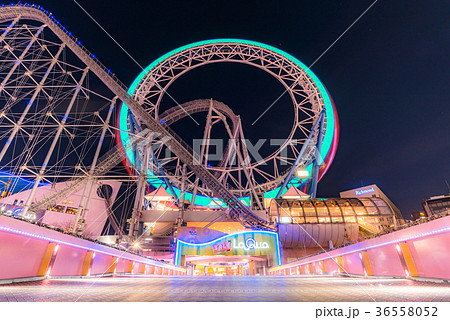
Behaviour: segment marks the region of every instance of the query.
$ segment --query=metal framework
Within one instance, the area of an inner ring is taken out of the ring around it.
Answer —
[[[292,180],[295,171],[306,167],[311,163],[313,163],[312,178],[311,176],[310,183],[311,187],[309,190],[311,198],[315,198],[316,196],[318,176],[320,154],[323,137],[323,131],[325,115],[325,109],[323,109],[306,140],[301,149],[298,156],[285,178],[283,183],[276,196],[276,198],[280,198],[285,189]],[[316,140],[312,140],[314,136],[316,136]]]
[[[217,39],[195,43],[173,50],[150,64],[136,79],[128,91],[146,110],[153,118],[168,126],[175,120],[200,112],[207,112],[203,147],[199,156],[205,169],[213,173],[234,194],[248,204],[245,197],[249,196],[257,202],[258,208],[262,206],[257,195],[265,192],[268,198],[285,179],[290,169],[280,170],[283,165],[288,167],[293,165],[300,152],[300,148],[305,142],[322,110],[326,110],[324,117],[322,135],[323,147],[315,156],[318,160],[314,162],[317,180],[325,173],[334,155],[337,139],[337,120],[334,107],[326,90],[317,77],[297,59],[280,50],[261,43],[237,39]],[[262,69],[270,74],[283,84],[291,98],[294,109],[294,123],[289,135],[275,152],[263,159],[251,162],[245,141],[244,130],[240,124],[240,119],[228,108],[220,109],[217,102],[212,102],[209,109],[205,100],[193,101],[160,113],[159,108],[162,99],[171,84],[179,77],[194,68],[216,62],[231,62],[242,63]],[[211,127],[219,121],[223,122],[227,130],[229,142],[223,159],[215,166],[208,163],[208,140],[211,135]],[[187,173],[190,184],[186,187],[192,204],[205,205],[195,197],[198,192],[211,196],[215,193],[207,188],[200,188],[193,172]],[[132,114],[128,112],[128,105],[122,104],[120,113],[121,142],[125,143],[128,139],[126,131],[134,132]],[[180,168],[178,156],[168,156],[160,157],[161,152],[157,154],[162,163],[175,163],[174,168]],[[313,172],[313,162],[303,164],[305,169]],[[233,127],[228,126],[224,117],[230,118]],[[135,162],[133,155],[128,154],[131,165]],[[181,182],[173,180],[172,185],[179,186]],[[303,182],[296,179],[293,183],[299,185]],[[318,131],[313,138],[317,140]],[[174,172],[177,177],[181,174]]]
[[[249,227],[258,229],[271,227],[266,221],[253,214],[239,199],[226,189],[226,187],[219,182],[217,178],[202,166],[195,163],[192,149],[180,138],[173,132],[164,126],[158,121],[147,113],[143,107],[127,93],[126,88],[119,80],[112,75],[110,70],[103,66],[96,58],[93,54],[86,50],[76,38],[69,32],[47,11],[35,5],[27,5],[23,6],[7,6],[2,8],[0,12],[0,24],[11,20],[14,27],[14,22],[22,19],[45,24],[64,45],[64,47],[68,47],[75,56],[96,75],[109,90],[130,108],[137,120],[153,132],[152,134],[162,139],[166,139],[165,144],[171,151],[179,157],[181,162],[185,163],[197,176],[200,180],[212,190],[216,196],[224,200],[229,208],[230,217]],[[7,67],[14,69],[13,65],[18,60],[17,64],[22,65],[20,59],[13,59]],[[37,35],[30,32],[30,37],[34,39]],[[38,172],[35,171],[36,179],[40,179]],[[12,139],[7,139],[5,144],[10,144]],[[138,219],[137,215],[133,214],[133,219]],[[4,30],[7,31],[8,26],[5,25]],[[26,153],[31,156],[34,153]],[[45,165],[41,165],[40,167],[48,167]],[[13,129],[14,132],[19,129]],[[45,27],[43,24],[41,28]],[[21,123],[18,124],[19,128]],[[26,47],[28,47],[28,41]]]
[[[114,146],[115,131],[109,124],[115,116],[116,99],[111,92],[105,93],[105,87],[84,63],[80,62],[63,40],[57,37],[47,22],[50,18],[31,21],[30,10],[35,16],[37,11],[41,17],[42,12],[29,8],[1,7],[0,19],[2,32],[0,38],[0,125],[2,129],[0,133],[0,171],[12,173],[5,186],[5,193],[16,189],[20,177],[33,177],[34,184],[23,208],[22,216],[27,216],[29,210],[33,212],[44,210],[70,191],[75,191],[84,184],[92,190],[95,185],[92,180],[88,183],[82,178],[89,173],[92,178],[103,176],[106,172],[94,171],[102,146],[109,148]],[[63,189],[58,195],[53,194],[38,203],[34,201],[36,190],[43,182],[52,184],[69,179],[70,188]],[[86,193],[84,197],[89,204],[90,195]]]
[[[328,93],[315,75],[295,58],[275,48],[255,42],[232,39],[223,39],[203,42],[179,48],[160,58],[147,68],[128,89],[49,12],[34,4],[2,6],[0,10],[0,27],[3,31],[0,36],[0,98],[1,104],[0,123],[4,129],[1,133],[0,169],[22,177],[25,173],[35,178],[34,187],[24,207],[24,214],[44,208],[66,194],[84,186],[76,227],[86,214],[96,178],[114,173],[114,167],[125,154],[135,168],[139,183],[137,197],[132,219],[134,225],[138,222],[144,189],[150,168],[149,160],[154,158],[148,148],[156,146],[156,164],[166,165],[169,159],[161,159],[157,145],[166,147],[177,157],[176,171],[171,173],[164,182],[168,186],[167,180],[181,187],[183,193],[189,189],[220,199],[228,209],[230,217],[253,229],[270,229],[274,226],[256,215],[237,197],[271,189],[281,183],[285,175],[277,170],[267,174],[259,166],[272,160],[275,166],[279,160],[292,164],[298,153],[296,146],[304,141],[322,109],[326,108],[326,123],[319,165],[330,163],[334,155],[337,127],[335,111]],[[225,124],[231,141],[227,150],[234,150],[237,166],[227,165],[229,159],[224,159],[217,168],[209,168],[205,160],[208,156],[207,147],[199,157],[188,144],[170,129],[167,123],[174,122],[183,116],[177,106],[167,114],[159,114],[158,106],[167,87],[180,76],[193,68],[210,63],[223,61],[244,63],[258,67],[272,74],[286,87],[294,103],[295,124],[284,144],[270,157],[254,163],[246,162],[248,154],[245,144],[241,142],[244,135],[239,119],[229,108],[212,101],[205,105],[189,107],[191,114],[202,108],[208,112],[205,136],[206,141],[214,124],[221,122]],[[122,101],[118,119],[120,125],[116,132],[120,135],[123,149],[115,155],[108,153],[100,159],[101,149],[111,145],[115,134],[110,123],[114,123],[114,111],[116,100]],[[33,204],[34,192],[42,181],[52,183],[69,179],[66,187]],[[139,131],[141,126],[148,129],[152,140],[147,147],[135,147],[140,142],[133,139],[133,130]],[[152,172],[153,179],[160,177],[164,172],[161,166]],[[292,156],[281,156],[283,149],[289,149]],[[129,235],[136,235],[133,225]],[[178,174],[184,178],[177,184]],[[140,158],[139,163],[133,158]]]

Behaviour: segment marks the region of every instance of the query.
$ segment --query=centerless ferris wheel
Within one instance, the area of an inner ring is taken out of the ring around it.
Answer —
[[[332,100],[325,87],[313,72],[296,58],[274,47],[257,42],[237,39],[217,39],[193,43],[176,49],[160,57],[143,70],[130,86],[128,93],[143,106],[150,115],[167,129],[175,122],[198,113],[205,115],[203,136],[194,148],[192,161],[202,165],[246,205],[250,205],[252,198],[255,208],[264,209],[263,198],[273,198],[282,193],[288,185],[282,183],[287,179],[289,184],[306,189],[312,175],[314,160],[319,169],[316,179],[320,180],[328,169],[333,159],[337,148],[339,127],[336,110]],[[171,84],[183,74],[195,68],[217,62],[231,62],[242,63],[262,69],[276,78],[284,86],[292,101],[294,112],[293,126],[290,132],[278,149],[262,159],[252,160],[245,142],[245,131],[240,118],[232,109],[238,110],[239,106],[228,106],[222,102],[209,99],[200,99],[177,105],[163,112],[159,109],[162,99]],[[134,151],[128,150],[126,165],[133,168],[138,172],[146,172],[147,181],[156,188],[161,186],[177,200],[181,195],[194,206],[207,207],[226,207],[225,202],[214,194],[177,156],[170,153],[164,143],[164,137],[158,137],[155,132],[155,139]],[[118,120],[119,133],[117,141],[121,145],[126,145],[134,134],[143,130],[145,126],[130,110],[124,102],[120,108]],[[222,158],[215,162],[210,161],[210,143],[211,133],[217,125],[223,127],[227,134]],[[312,127],[322,118],[323,128],[319,153],[314,149],[320,133]],[[301,178],[289,175],[293,170],[301,169],[309,172],[309,178]]]

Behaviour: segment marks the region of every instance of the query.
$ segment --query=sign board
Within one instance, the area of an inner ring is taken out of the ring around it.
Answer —
[[[375,188],[373,187],[366,189],[355,190],[355,195],[357,195],[357,196],[366,194],[375,192]]]
[[[264,231],[256,230],[254,231],[245,231],[226,235],[209,242],[201,243],[189,243],[178,239],[176,245],[175,257],[174,261],[175,265],[179,265],[182,256],[211,256],[215,255],[238,256],[242,255],[261,256],[272,256],[274,265],[281,265],[281,260],[280,247],[279,242],[278,233],[269,231]]]

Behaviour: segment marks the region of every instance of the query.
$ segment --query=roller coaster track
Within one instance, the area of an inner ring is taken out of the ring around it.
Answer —
[[[230,209],[230,217],[247,227],[255,229],[273,229],[273,226],[250,211],[241,201],[222,185],[216,177],[206,169],[203,165],[195,163],[192,149],[180,138],[168,128],[163,126],[156,120],[135,100],[127,93],[127,87],[120,82],[119,79],[111,75],[110,71],[72,36],[58,23],[51,14],[41,8],[34,5],[25,4],[25,5],[6,6],[0,8],[0,22],[10,21],[16,19],[27,20],[31,20],[43,23],[78,57],[112,92],[123,102],[127,105],[134,115],[154,133],[158,134],[159,137],[167,139],[165,145],[179,158],[181,162],[185,163],[208,188],[213,191],[215,196],[223,199]]]

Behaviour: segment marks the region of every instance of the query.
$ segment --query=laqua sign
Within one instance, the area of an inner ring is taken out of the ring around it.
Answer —
[[[176,245],[174,264],[179,266],[182,260],[181,256],[203,256],[224,255],[228,256],[232,255],[237,256],[243,255],[262,256],[267,256],[272,258],[273,265],[279,265],[281,260],[281,256],[278,233],[269,231],[254,230],[225,235],[209,242],[201,243],[189,243],[178,239]]]
[[[233,243],[233,247],[239,249],[249,250],[260,249],[268,249],[270,248],[268,243],[266,242],[257,242],[252,238],[248,238],[245,242],[245,243],[242,241],[237,243],[235,239],[234,239]]]

